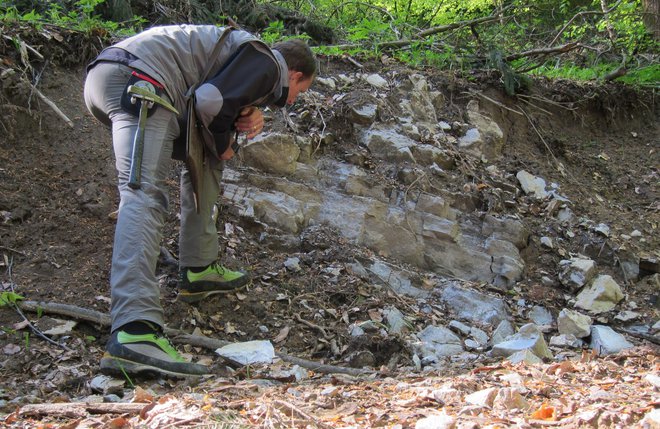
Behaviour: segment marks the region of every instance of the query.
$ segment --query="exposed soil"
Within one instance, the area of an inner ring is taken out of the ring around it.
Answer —
[[[222,371],[222,377],[193,388],[186,382],[140,383],[162,399],[170,393],[177,402],[201,407],[207,400],[215,411],[193,421],[218,422],[218,415],[233,416],[237,424],[286,427],[284,420],[265,421],[267,411],[297,419],[293,426],[323,427],[414,426],[415,421],[451,402],[432,399],[427,393],[448,380],[462,386],[505,385],[496,374],[509,369],[531,379],[544,373],[558,392],[570,388],[561,377],[567,373],[589,374],[581,383],[609,382],[616,398],[604,399],[601,404],[614,404],[626,395],[628,421],[606,420],[603,427],[633,427],[648,410],[658,406],[658,396],[641,377],[659,370],[657,348],[640,338],[631,338],[640,348],[621,357],[600,360],[600,374],[590,359],[583,359],[582,368],[556,372],[549,363],[537,369],[501,366],[483,373],[470,371],[494,362],[484,356],[471,363],[452,364],[419,380],[404,341],[394,338],[351,339],[346,323],[375,319],[387,303],[402,308],[417,329],[446,316],[421,312],[415,301],[392,293],[383,285],[374,284],[347,269],[347,264],[372,252],[346,242],[335,232],[321,226],[307,229],[298,240],[260,239],[264,228],[234,214],[227,202],[220,201],[220,240],[225,250],[222,257],[228,265],[247,267],[256,279],[247,291],[210,299],[195,307],[176,301],[177,262],[165,254],[158,268],[162,286],[162,299],[169,327],[234,342],[284,337],[275,344],[277,351],[330,364],[378,369],[392,378],[376,376],[362,380],[317,374],[306,382],[258,387],[247,382],[255,374]],[[447,99],[438,116],[447,122],[463,121],[465,106],[477,90],[495,102],[479,99],[482,106],[501,126],[507,138],[503,156],[496,164],[503,173],[515,175],[522,168],[559,185],[583,223],[574,227],[577,238],[564,237],[535,204],[521,200],[513,208],[497,198],[495,188],[478,160],[458,158],[460,168],[441,185],[450,191],[461,192],[484,210],[517,215],[533,233],[525,253],[526,273],[514,297],[543,305],[556,312],[566,305],[565,290],[542,283],[542,276],[556,273],[559,260],[578,253],[594,258],[602,271],[612,274],[625,291],[627,302],[635,301],[642,323],[653,325],[658,319],[659,293],[657,271],[660,235],[658,100],[652,92],[639,92],[622,86],[537,80],[527,98],[505,96],[498,75],[486,73],[463,76],[419,69]],[[22,63],[11,45],[2,45],[2,69],[16,69],[14,77],[3,71],[0,130],[0,276],[2,291],[15,291],[27,300],[65,303],[105,313],[109,312],[109,270],[114,228],[112,215],[118,204],[110,134],[86,111],[82,97],[85,59],[97,49],[81,42],[64,43],[35,36],[27,41],[36,49],[54,52],[47,64],[32,58],[34,69]],[[15,309],[0,308],[0,399],[7,414],[26,404],[77,401],[90,395],[89,381],[96,373],[108,332],[104,325],[82,322],[64,338],[68,351],[30,335]],[[338,140],[322,148],[325,154],[359,162],[394,186],[405,187],[390,166],[382,165],[357,145],[341,112],[342,104],[323,104],[324,122],[314,115],[303,116],[304,102],[292,108],[301,133],[312,134],[325,126]],[[363,71],[344,59],[322,58],[321,76],[373,71],[385,76],[410,72],[398,64],[365,61]],[[177,256],[177,193],[179,165],[173,161],[171,180],[171,207],[163,248]],[[72,128],[18,78],[24,70],[40,91],[74,122]],[[475,427],[516,425],[514,418],[487,413],[472,417]],[[626,279],[619,266],[623,254],[644,260],[639,279]],[[205,355],[222,369],[212,351],[196,347],[182,347],[188,354]],[[284,261],[293,255],[301,257],[301,272],[285,270]],[[556,250],[544,249],[538,241],[544,235],[559,237]],[[601,222],[611,227],[610,237],[599,236],[592,228]],[[561,416],[576,416],[583,405],[566,406]],[[36,427],[38,420],[7,421],[19,427]],[[333,94],[316,84],[316,102]],[[402,382],[415,392],[405,397],[395,387]],[[266,127],[285,129],[279,114]],[[524,108],[529,117],[510,112],[505,106]],[[192,391],[210,394],[207,399],[185,396]],[[327,268],[343,272],[335,283]],[[74,421],[41,416],[42,421]],[[627,376],[629,381],[616,386],[616,379]],[[636,229],[642,237],[625,239]],[[29,320],[36,321],[38,314],[24,313]],[[373,397],[383,394],[380,408]],[[142,424],[126,417],[126,425]]]

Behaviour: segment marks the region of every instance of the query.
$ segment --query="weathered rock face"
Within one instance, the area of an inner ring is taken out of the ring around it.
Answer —
[[[246,146],[240,154],[241,163],[253,169],[228,169],[225,175],[225,196],[242,208],[242,213],[270,227],[295,236],[311,225],[324,223],[330,225],[356,244],[367,246],[380,254],[425,269],[467,280],[488,282],[507,288],[520,280],[525,266],[519,251],[527,246],[528,234],[520,221],[490,214],[482,217],[476,209],[477,205],[461,195],[443,194],[437,189],[413,193],[396,189],[381,182],[360,165],[339,162],[315,154],[310,140],[283,134],[262,135]],[[417,182],[428,172],[422,172],[419,168],[450,170],[456,167],[445,147],[425,141],[446,141],[445,126],[439,124],[434,106],[438,96],[422,76],[406,76],[391,93],[386,80],[371,75],[364,77],[375,90],[377,95],[361,94],[359,104],[352,101],[347,105],[345,120],[353,124],[356,139],[373,157],[393,166],[409,166],[409,180],[402,171],[403,182]],[[467,153],[479,152],[477,156],[497,157],[503,143],[502,133],[496,123],[480,113],[478,104],[472,103],[468,115],[471,124],[457,125],[458,129],[477,129],[485,138],[478,148],[472,145]],[[398,121],[381,122],[378,112],[387,108],[397,112]]]

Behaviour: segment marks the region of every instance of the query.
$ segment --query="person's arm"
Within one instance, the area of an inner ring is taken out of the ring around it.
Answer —
[[[196,91],[196,109],[199,117],[203,123],[213,135],[219,154],[223,153],[230,143],[237,119],[246,113],[246,109],[253,105],[257,101],[270,93],[279,78],[279,70],[277,65],[270,56],[259,51],[249,44],[245,44],[223,68],[219,73],[201,85]]]

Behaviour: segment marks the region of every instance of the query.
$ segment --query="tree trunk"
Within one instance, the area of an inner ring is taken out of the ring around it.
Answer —
[[[660,0],[643,0],[643,21],[646,27],[648,32],[653,35],[654,39],[660,41]]]

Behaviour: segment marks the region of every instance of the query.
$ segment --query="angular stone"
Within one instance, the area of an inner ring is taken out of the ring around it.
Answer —
[[[437,147],[429,145],[416,145],[410,148],[415,159],[420,165],[425,166],[437,165],[443,169],[448,170],[454,169],[455,165],[453,158],[445,151]]]
[[[464,335],[469,335],[471,327],[466,325],[459,321],[453,320],[449,323],[449,327],[459,332]]]
[[[248,165],[269,173],[288,175],[292,174],[296,171],[297,161],[301,151],[293,136],[289,134],[272,133],[258,136],[254,138],[251,142],[243,147],[241,151],[243,161]]]
[[[660,429],[660,408],[656,408],[649,411],[644,417],[640,423],[640,427],[644,429]]]
[[[443,290],[441,296],[441,300],[451,308],[457,317],[477,323],[495,325],[508,318],[508,314],[505,303],[502,299],[498,298],[479,292],[462,288],[454,285],[450,285]]]
[[[379,89],[384,89],[388,87],[388,82],[383,77],[378,74],[371,74],[367,76],[366,76],[365,80],[371,85]]]
[[[516,219],[504,217],[497,217],[491,214],[489,214],[484,217],[482,228],[482,234],[487,237],[492,237],[511,242],[519,249],[527,247],[529,236],[529,232],[523,223]]]
[[[435,414],[422,418],[417,421],[415,425],[415,429],[452,429],[456,428],[456,418],[444,413],[439,414]]]
[[[502,342],[506,340],[506,338],[514,334],[515,330],[512,324],[507,320],[501,321],[493,332],[491,342],[492,345],[497,344]]]
[[[424,76],[420,74],[412,74],[406,79],[402,79],[397,91],[391,94],[391,98],[394,103],[398,103],[400,109],[399,116],[409,118],[420,128],[431,134],[435,133],[437,125],[437,117],[428,82]]]
[[[559,276],[560,282],[574,292],[585,285],[593,278],[596,273],[596,265],[594,261],[590,259],[578,258],[572,258],[569,260],[564,260],[560,261],[561,270]]]
[[[421,193],[418,198],[415,207],[416,210],[432,214],[445,219],[455,220],[455,216],[451,210],[448,202],[443,197],[425,193]]]
[[[388,332],[391,334],[402,334],[408,331],[410,326],[408,322],[406,322],[404,315],[397,308],[393,307],[388,307],[383,310],[383,316],[386,323],[388,327]]]
[[[489,338],[487,334],[483,331],[480,329],[473,327],[470,330],[470,336],[481,346],[485,346],[488,344]]]
[[[536,325],[532,324],[528,324],[521,327],[517,333],[509,337],[504,342],[494,345],[492,352],[494,356],[509,356],[514,353],[528,349],[532,351],[537,356],[541,358],[550,358],[554,357],[548,348],[542,333]]]
[[[569,335],[573,335],[577,338],[582,338],[590,335],[592,319],[588,316],[570,309],[565,308],[560,311],[557,321],[559,334]]]
[[[460,230],[457,222],[439,217],[429,214],[428,214],[423,217],[422,236],[435,238],[443,240],[456,241],[460,235]]]
[[[533,306],[528,315],[529,319],[534,323],[538,325],[550,325],[553,323],[553,319],[552,315],[549,310],[543,307],[539,306]]]
[[[473,125],[478,131],[479,135],[479,140],[478,145],[474,142],[470,145],[472,150],[477,150],[479,154],[484,156],[486,159],[491,160],[498,158],[501,154],[504,143],[504,135],[498,124],[492,119],[480,112],[479,104],[477,100],[471,100],[467,106],[466,113],[469,123]]]
[[[579,348],[583,346],[584,342],[576,337],[575,335],[571,334],[562,334],[551,337],[549,344],[552,346],[564,348]]]
[[[617,353],[625,349],[629,349],[635,346],[627,341],[624,336],[616,332],[611,327],[599,325],[593,325],[591,331],[591,340],[590,347],[600,355],[607,355]]]
[[[426,358],[431,354],[436,357],[442,357],[455,355],[461,353],[463,350],[462,342],[456,335],[447,328],[430,325],[425,328],[424,330],[417,334],[417,336],[421,342],[419,349],[423,357]]]
[[[590,286],[582,290],[578,296],[575,306],[596,314],[606,312],[614,308],[618,302],[622,300],[624,296],[619,286],[610,275],[600,275],[593,280]]]
[[[274,349],[270,341],[264,340],[258,340],[239,343],[233,343],[216,349],[216,353],[226,359],[243,365],[260,364],[258,363],[271,364],[275,356]]]
[[[521,185],[522,189],[526,194],[530,194],[537,199],[545,199],[549,195],[546,190],[546,183],[544,179],[534,176],[526,171],[522,170],[515,175]]]
[[[513,354],[508,357],[507,360],[514,364],[523,362],[526,364],[536,364],[544,362],[529,349],[524,349]]]
[[[529,406],[527,402],[518,391],[517,389],[513,388],[501,388],[498,392],[493,402],[493,408],[510,410],[519,409],[523,410],[529,408]]]
[[[495,399],[498,393],[499,388],[492,387],[475,392],[466,396],[465,398],[465,402],[474,405],[488,407],[492,407]]]
[[[371,129],[361,134],[361,139],[363,143],[376,158],[392,162],[416,162],[410,148],[416,144],[413,140],[390,129]]]
[[[123,388],[126,380],[121,379],[117,379],[104,375],[100,375],[93,378],[90,383],[90,388],[93,393],[99,393],[104,395],[115,394],[123,396]]]
[[[297,233],[301,230],[304,219],[303,206],[301,202],[286,194],[282,193],[262,193],[253,196],[253,208],[255,218],[265,223],[270,226],[292,233]]]
[[[437,389],[432,391],[431,396],[437,401],[441,402],[445,404],[454,403],[460,403],[463,399],[463,395],[461,391],[448,385],[444,385]]]
[[[492,257],[490,269],[495,275],[492,281],[496,286],[511,286],[521,278],[525,267],[524,262],[521,257],[518,248],[511,242],[499,239],[493,237],[489,237],[484,244],[486,253]]]

